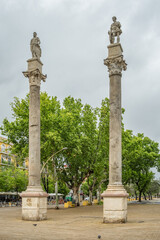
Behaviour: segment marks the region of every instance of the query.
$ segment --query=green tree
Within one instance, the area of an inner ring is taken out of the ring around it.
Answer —
[[[153,179],[154,175],[151,171],[150,168],[157,166],[159,166],[160,162],[160,156],[159,151],[158,144],[142,134],[138,133],[135,137],[132,132],[133,131],[128,130],[124,131],[123,132],[123,138],[122,142],[123,146],[122,150],[123,168],[123,182],[124,184],[131,183],[135,184],[135,190],[137,189],[139,193],[139,201],[141,201],[141,195],[146,192],[150,184]]]
[[[69,189],[73,189],[74,198],[78,203],[78,191],[80,186],[86,177],[87,178],[93,172],[94,156],[95,156],[97,137],[97,131],[96,127],[97,121],[96,112],[87,104],[83,106],[80,99],[76,99],[69,97],[64,100],[62,109],[61,113],[61,117],[60,128],[62,132],[62,138],[63,146],[68,148],[63,152],[63,156],[56,161],[56,165],[59,165],[59,169],[60,169],[58,178],[62,179],[68,185]]]
[[[101,191],[106,189],[108,183],[109,173],[109,169],[108,171],[109,165],[109,102],[108,98],[104,98],[106,99],[102,100],[101,107],[96,109],[96,111],[98,118],[97,138],[94,159],[92,169],[93,167],[93,171],[82,186],[82,189],[84,189],[85,193],[90,196],[90,205],[92,202],[92,196],[94,192],[95,194],[97,189],[100,195]],[[99,199],[100,201],[100,196]]]
[[[18,168],[14,168],[14,170],[12,172],[14,179],[14,191],[18,192],[22,192],[22,191],[26,190],[28,183],[28,173],[24,170]]]
[[[97,119],[96,112],[87,104],[83,106],[80,99],[75,99],[71,97],[64,98],[62,109],[59,102],[56,97],[50,97],[45,93],[41,93],[41,162],[42,164],[47,161],[50,156],[63,148],[67,148],[67,150],[55,156],[54,159],[56,165],[59,170],[58,173],[58,179],[66,183],[69,188],[74,190],[74,195],[76,196],[80,185],[86,177],[88,177],[93,171],[93,159],[95,158],[97,138]],[[11,105],[13,120],[10,122],[5,118],[1,127],[2,134],[8,136],[8,141],[13,143],[12,153],[16,154],[19,162],[23,162],[25,157],[28,157],[28,141],[29,143],[28,134],[29,108],[29,96],[27,95],[25,99],[20,100],[16,97]],[[53,172],[53,162],[52,160],[47,163],[49,169]],[[45,187],[49,184],[47,178],[43,183]]]
[[[147,193],[149,197],[150,201],[151,200],[153,195],[159,196],[160,190],[160,180],[152,180],[148,188]]]
[[[23,162],[26,157],[28,157],[29,133],[29,95],[27,95],[25,99],[20,99],[15,97],[13,102],[11,103],[12,119],[11,123],[6,117],[3,121],[3,125],[1,126],[1,130],[2,134],[8,137],[8,142],[13,144],[12,147],[12,152],[18,157],[18,161]],[[56,97],[50,97],[45,93],[41,93],[41,106],[40,104],[41,112],[41,156],[42,162],[46,160],[53,154],[54,150],[56,151],[59,146],[61,141],[59,131],[59,118],[60,104]]]
[[[3,121],[3,125],[1,126],[1,130],[2,134],[8,137],[8,143],[12,143],[12,149],[11,149],[13,154],[16,154],[17,158],[17,161],[21,161],[21,163],[24,161],[25,157],[28,157],[28,153],[29,133],[29,95],[27,95],[26,98],[21,100],[16,97],[15,97],[13,102],[10,104],[11,106],[12,115],[13,121],[9,122],[9,121],[6,117]]]
[[[81,189],[83,192],[83,194],[88,196],[89,194],[89,187],[87,181],[86,181],[82,183]]]
[[[10,168],[4,168],[6,169],[1,169],[0,174],[0,191],[3,192],[14,191],[14,184],[15,186],[14,182],[15,184],[14,178],[12,173],[12,169]]]
[[[62,123],[63,132],[67,138],[65,140],[66,142],[62,145],[67,147],[68,151],[65,152],[63,156],[62,163],[65,162],[67,166],[61,173],[62,174],[61,179],[64,179],[70,189],[73,189],[75,197],[78,199],[78,190],[83,181],[86,180],[88,184],[90,196],[90,199],[92,199],[92,192],[97,188],[100,190],[102,183],[106,182],[107,185],[108,181],[108,171],[109,149],[109,101],[107,98],[102,101],[101,108],[92,109],[90,105],[87,104],[83,106],[80,100],[76,100],[70,97],[65,99],[64,104],[64,108],[62,112],[63,116],[63,125]],[[71,134],[67,135],[68,128],[70,133]],[[60,167],[63,168],[63,163]]]
[[[21,165],[26,157],[28,157],[29,133],[29,95],[27,95],[26,98],[21,100],[15,97],[14,100],[11,104],[11,108],[13,120],[10,122],[6,117],[4,120],[1,129],[2,134],[8,137],[8,142],[13,144],[12,147],[12,154],[14,154],[18,157],[16,159],[17,163]],[[50,97],[45,93],[41,93],[41,106],[40,104],[41,110],[41,163],[45,162],[52,154],[61,148],[61,141],[59,131],[59,118],[60,104],[56,97]]]
[[[99,192],[101,192],[106,189],[109,181],[109,119],[110,115],[109,100],[110,99],[106,98],[103,101],[102,99],[101,108],[97,109],[98,111],[99,122],[98,129],[98,136],[97,153],[97,160],[95,165],[95,169],[94,173],[96,177],[97,175],[97,182],[96,184]]]
[[[57,169],[58,178],[60,183],[67,184],[68,189],[73,189],[74,193],[74,198],[78,201],[78,191],[79,187],[85,179],[88,179],[91,193],[95,187],[102,190],[107,188],[108,181],[109,149],[109,101],[107,98],[103,100],[100,108],[93,109],[89,104],[83,105],[80,99],[75,99],[70,96],[64,99],[62,107],[56,97],[50,97],[45,93],[41,93],[41,161],[42,165],[47,161],[47,175],[42,173],[42,181],[46,191],[50,191],[54,168],[53,161]],[[123,180],[124,184],[135,183],[140,195],[148,188],[149,184],[153,177],[150,168],[156,166],[158,169],[160,162],[158,144],[141,134],[134,136],[132,132],[128,130],[124,131],[124,127],[122,122],[122,138]],[[8,136],[8,141],[13,143],[12,151],[17,157],[18,163],[22,163],[28,155],[28,148],[29,138],[28,134],[29,110],[29,97],[27,94],[26,98],[21,100],[17,98],[11,103],[11,107],[13,118],[14,119],[10,122],[5,118],[1,127],[2,134]],[[55,153],[54,159],[48,160]],[[61,151],[64,147],[65,151]]]
[[[16,192],[14,191],[19,192],[25,191],[28,183],[28,179],[26,171],[16,168],[13,166],[14,167],[5,168],[1,171],[0,172],[0,191],[9,192],[7,191]]]

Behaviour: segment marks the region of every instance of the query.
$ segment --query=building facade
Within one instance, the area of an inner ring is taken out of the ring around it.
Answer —
[[[3,137],[0,137],[0,170],[2,170],[6,167],[9,167],[14,165],[15,166],[22,169],[27,170],[28,168],[28,159],[24,159],[26,160],[21,164],[17,163],[16,158],[16,156],[11,153],[12,143],[9,144],[7,141],[7,138]]]

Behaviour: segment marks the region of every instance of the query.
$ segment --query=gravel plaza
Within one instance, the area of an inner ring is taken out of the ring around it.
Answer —
[[[160,240],[160,198],[159,200],[150,202],[146,204],[128,203],[128,219],[127,223],[123,224],[106,224],[102,223],[103,213],[102,206],[95,205],[91,206],[85,206],[81,207],[64,209],[63,207],[58,210],[50,207],[49,206],[47,216],[48,214],[48,219],[43,221],[22,221],[21,216],[21,207],[6,207],[0,208],[0,240],[20,240],[18,239],[29,240],[33,239],[44,240],[50,239],[57,240],[90,240],[88,239],[94,240],[98,239],[105,240]]]

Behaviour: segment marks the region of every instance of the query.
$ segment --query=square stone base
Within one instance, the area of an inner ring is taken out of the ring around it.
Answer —
[[[127,220],[127,200],[128,194],[125,190],[123,186],[124,185],[116,186],[110,185],[106,191],[102,194],[103,198],[103,222],[106,223],[125,223]]]
[[[125,197],[104,197],[103,204],[103,222],[106,223],[125,223],[127,220],[127,198]]]
[[[22,197],[22,218],[23,220],[36,221],[43,220],[47,219],[47,197]]]
[[[108,57],[111,58],[117,57],[122,55],[123,50],[121,44],[119,43],[115,43],[117,44],[110,44],[108,47]]]

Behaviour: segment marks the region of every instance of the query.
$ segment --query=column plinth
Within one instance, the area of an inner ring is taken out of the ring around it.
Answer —
[[[46,76],[42,74],[42,62],[37,58],[33,58],[28,60],[28,71],[22,73],[29,79],[30,92],[29,107],[29,184],[26,191],[22,192],[21,196],[22,198],[22,220],[31,220],[35,221],[39,220],[43,220],[47,218],[47,199],[48,193],[44,192],[41,186],[40,181],[41,176],[40,175],[40,90],[41,80],[45,81]]]
[[[121,82],[122,70],[126,70],[126,64],[124,60],[122,54],[123,50],[120,43],[110,44],[108,47],[108,58],[104,60],[104,64],[108,67],[110,82],[110,115],[109,138],[109,184],[106,190],[102,195],[104,203],[103,206],[103,223],[122,223],[126,222],[127,218],[127,199],[128,195],[122,184],[122,162],[121,125]]]

